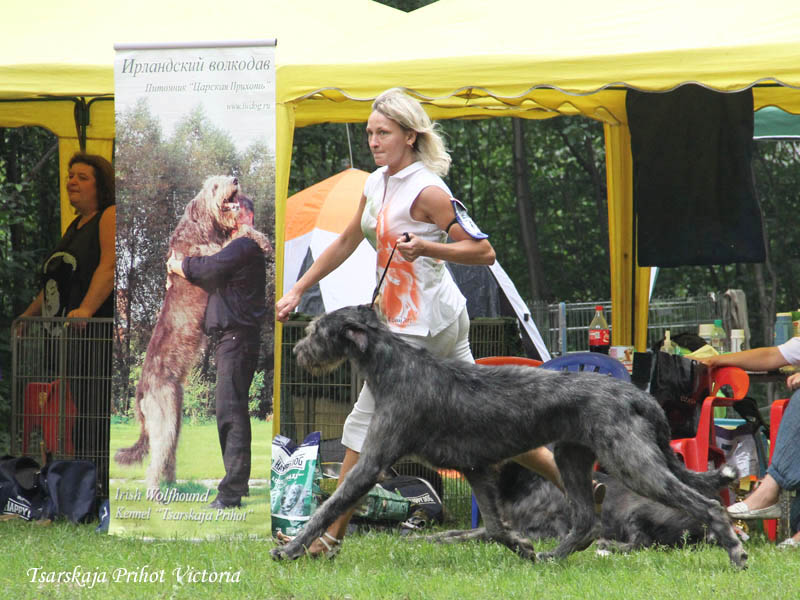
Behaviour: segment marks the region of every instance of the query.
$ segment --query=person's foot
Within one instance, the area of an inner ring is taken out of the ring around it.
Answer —
[[[735,519],[747,520],[748,519],[772,519],[779,518],[782,514],[778,503],[763,508],[755,509],[751,509],[743,500],[728,507],[727,508],[728,514]]]
[[[230,500],[221,498],[218,494],[217,496],[208,506],[208,508],[213,509],[222,509],[237,508],[241,507],[241,499]]]
[[[800,540],[795,537],[790,537],[777,544],[777,548],[782,549],[792,549],[800,547]]]
[[[762,480],[760,480],[754,490],[741,502],[736,504],[744,504],[750,512],[754,512],[764,509],[768,509],[778,504],[780,497],[781,489],[777,483],[771,475],[767,474]]]

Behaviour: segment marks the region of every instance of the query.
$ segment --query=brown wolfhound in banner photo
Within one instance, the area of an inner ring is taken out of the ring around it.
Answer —
[[[125,465],[141,462],[149,450],[151,457],[146,473],[146,488],[158,487],[160,480],[176,481],[175,458],[181,423],[184,383],[206,341],[203,324],[208,295],[201,287],[193,285],[181,277],[170,275],[166,294],[148,345],[136,394],[136,414],[141,426],[140,438],[131,447],[119,449],[115,455],[115,462]],[[251,227],[241,226],[236,234],[236,211],[228,208],[236,202],[240,189],[238,179],[228,176],[212,176],[205,181],[201,190],[188,204],[169,241],[168,256],[174,253],[177,258],[211,255],[219,251],[234,237],[246,236],[256,241],[265,252],[272,252],[266,236]]]

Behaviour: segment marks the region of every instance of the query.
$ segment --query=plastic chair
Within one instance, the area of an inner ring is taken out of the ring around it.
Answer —
[[[683,460],[686,467],[694,471],[703,472],[708,470],[710,461],[717,468],[725,464],[725,456],[723,451],[717,447],[713,419],[713,409],[717,406],[731,406],[745,397],[749,388],[749,377],[745,371],[737,367],[724,367],[713,370],[710,375],[709,395],[702,401],[698,425],[695,437],[689,438],[675,439],[670,442],[673,449]],[[730,385],[733,392],[733,397],[716,397],[717,392],[725,385]],[[724,500],[728,503],[727,492],[723,492]]]
[[[771,463],[779,429],[782,418],[789,403],[789,399],[780,399],[773,402],[770,409],[770,440],[769,463]],[[778,519],[768,519],[763,521],[764,530],[771,541],[777,541]]]
[[[489,366],[522,366],[537,367],[543,365],[542,361],[524,357],[512,356],[490,356],[476,359],[474,363]],[[475,497],[473,493],[471,507],[471,522],[472,528],[477,528],[480,520],[480,511]]]
[[[547,361],[541,365],[542,368],[559,371],[584,372],[593,372],[608,375],[621,380],[629,382],[631,381],[630,375],[622,362],[605,354],[593,352],[580,352],[565,355]]]
[[[515,356],[491,356],[480,358],[475,360],[476,364],[492,366],[506,366],[511,365],[536,367],[540,366],[544,363],[539,360]]]
[[[34,427],[40,427],[47,451],[57,453],[59,449],[58,441],[61,437],[60,426],[61,413],[60,409],[60,379],[48,383],[42,382],[33,382],[26,384],[25,395],[23,429],[23,454],[27,454],[30,435]],[[72,436],[72,429],[77,410],[71,396],[68,382],[65,383],[64,395],[64,450],[66,454],[71,456],[74,452]]]

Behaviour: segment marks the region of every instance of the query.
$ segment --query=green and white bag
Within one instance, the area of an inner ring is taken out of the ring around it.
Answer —
[[[273,537],[279,531],[289,536],[295,536],[300,532],[318,506],[321,493],[318,483],[322,476],[319,450],[321,436],[320,432],[313,432],[298,446],[290,439],[279,434],[275,437],[272,444],[272,460],[270,486],[271,508],[271,529]]]

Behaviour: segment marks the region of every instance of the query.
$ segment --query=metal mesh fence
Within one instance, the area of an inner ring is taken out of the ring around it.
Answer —
[[[93,461],[97,467],[98,491],[102,498],[108,496],[109,430],[111,398],[112,345],[113,319],[91,319],[82,322],[52,318],[26,318],[15,320],[12,326],[12,385],[11,452],[18,456],[26,455],[41,461],[43,452],[50,452],[55,459],[83,459]]]
[[[603,306],[605,317],[610,325],[612,321],[611,301],[580,303],[536,304],[531,307],[531,312],[548,349],[554,356],[570,352],[588,351],[588,327],[595,313],[595,306]],[[713,298],[709,295],[705,296],[654,300],[649,306],[647,346],[651,347],[653,343],[662,339],[665,331],[669,329],[672,335],[683,332],[697,333],[699,324],[713,322],[713,318],[718,318],[716,304]],[[613,325],[610,336],[614,345]]]

